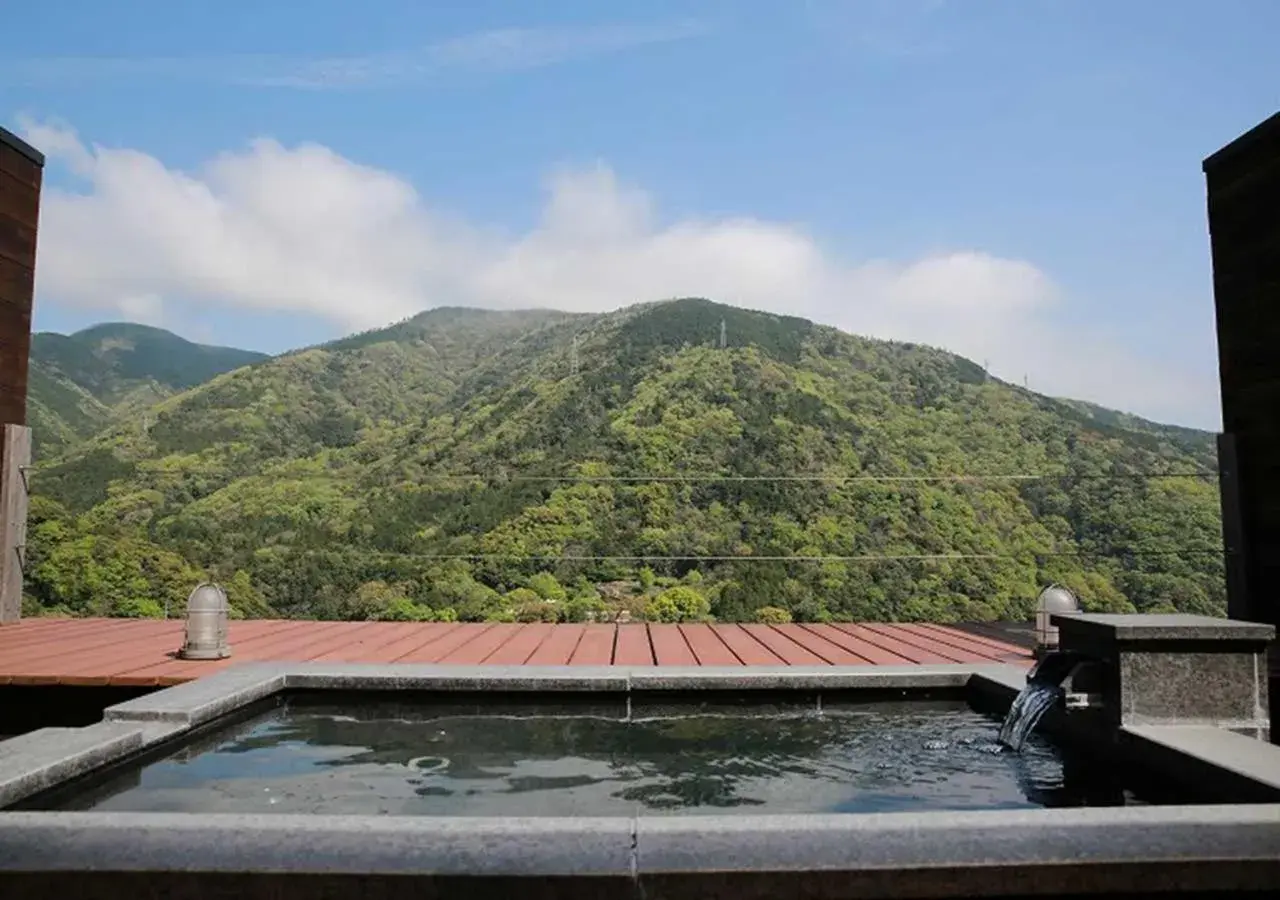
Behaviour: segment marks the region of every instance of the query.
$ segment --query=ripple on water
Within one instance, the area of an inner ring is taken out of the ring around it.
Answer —
[[[419,769],[425,774],[433,774],[445,771],[450,766],[450,761],[448,758],[436,756],[422,756],[408,760],[407,767]]]

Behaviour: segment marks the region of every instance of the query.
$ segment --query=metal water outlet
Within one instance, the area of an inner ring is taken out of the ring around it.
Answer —
[[[231,655],[228,639],[229,604],[225,591],[217,584],[206,582],[198,585],[189,596],[187,603],[185,642],[178,655],[181,659],[200,660],[213,660],[226,658]]]
[[[1037,600],[1035,629],[1036,639],[1035,653],[1038,658],[1059,648],[1059,629],[1051,623],[1051,615],[1078,613],[1080,609],[1077,599],[1071,591],[1057,584],[1053,584],[1042,591]]]

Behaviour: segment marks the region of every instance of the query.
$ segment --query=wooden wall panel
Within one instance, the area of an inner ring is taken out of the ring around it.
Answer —
[[[0,127],[0,424],[26,424],[26,400],[40,192],[42,181],[43,157],[15,136]]]
[[[1234,443],[1235,465],[1232,503],[1227,504],[1224,491],[1224,514],[1235,518],[1224,526],[1242,552],[1228,556],[1230,606],[1233,616],[1280,624],[1280,118],[1277,114],[1204,161],[1213,265],[1224,431]]]

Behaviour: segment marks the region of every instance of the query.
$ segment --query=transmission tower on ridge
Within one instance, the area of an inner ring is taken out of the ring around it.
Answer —
[[[720,331],[719,346],[722,350],[726,347],[727,341],[727,330],[726,321],[722,318],[720,325]]]
[[[578,351],[579,337],[575,334],[573,337],[570,356],[570,364],[571,376],[576,376],[579,371],[579,356]]]

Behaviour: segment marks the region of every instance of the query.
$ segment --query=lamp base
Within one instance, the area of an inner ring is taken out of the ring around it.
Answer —
[[[223,648],[192,648],[184,647],[179,650],[177,655],[179,659],[190,660],[218,660],[228,658],[232,655],[229,647]]]

